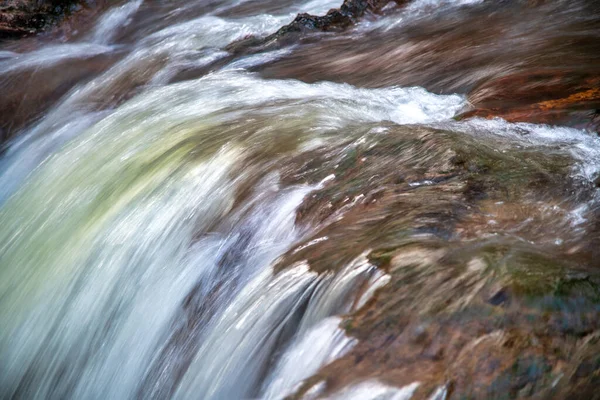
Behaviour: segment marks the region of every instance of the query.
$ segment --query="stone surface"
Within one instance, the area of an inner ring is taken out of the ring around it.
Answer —
[[[0,39],[4,38],[17,37],[34,34],[59,21],[69,14],[79,9],[84,1],[72,0],[44,0],[40,1],[30,0],[7,0],[0,8]]]

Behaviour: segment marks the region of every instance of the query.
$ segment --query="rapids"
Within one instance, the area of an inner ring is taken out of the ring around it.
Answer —
[[[379,81],[371,64],[368,75],[345,75],[352,56],[335,61],[335,47],[355,37],[398,37],[394,29],[477,13],[489,3],[470,0],[415,0],[407,8],[387,7],[382,17],[370,16],[336,40],[335,33],[322,33],[328,58],[304,66],[297,56],[311,50],[318,57],[320,41],[309,39],[250,54],[232,54],[227,46],[250,36],[268,36],[303,12],[319,15],[340,4],[340,0],[284,1],[215,0],[159,2],[128,0],[103,9],[89,26],[0,45],[1,137],[6,139],[0,158],[0,399],[245,399],[319,398],[346,399],[443,399],[466,392],[482,397],[470,384],[481,378],[463,362],[477,345],[482,355],[512,329],[531,323],[527,343],[549,342],[537,327],[558,315],[557,326],[569,325],[561,339],[573,343],[574,353],[545,359],[550,368],[527,388],[534,390],[570,390],[559,367],[586,357],[597,331],[600,293],[596,273],[600,229],[597,184],[600,173],[600,139],[586,128],[507,122],[501,119],[453,118],[470,106],[464,89],[473,83],[453,77],[444,63],[420,71],[421,58],[404,72],[408,85],[390,84],[390,70],[382,70]],[[450,334],[435,325],[443,319],[459,332],[451,340],[462,349],[441,366],[427,367],[442,355],[414,356],[411,351],[424,343],[451,342]],[[433,72],[441,79],[428,87],[413,86],[415,79]],[[465,320],[499,318],[465,334]],[[518,320],[522,312],[540,309],[547,317]],[[558,286],[582,280],[588,286],[568,290]],[[511,393],[512,386],[499,384],[498,393]],[[505,69],[502,59],[485,71]],[[471,68],[463,74],[484,74]]]

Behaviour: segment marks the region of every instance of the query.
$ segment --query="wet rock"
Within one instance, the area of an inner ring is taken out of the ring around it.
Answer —
[[[474,109],[465,113],[462,117],[501,117],[512,122],[528,122],[569,125],[581,128],[600,131],[600,121],[597,116],[600,108],[600,75],[589,73],[582,73],[575,71],[537,71],[533,70],[512,74],[488,81],[477,87],[469,94],[469,102],[473,105]]]
[[[7,38],[24,36],[37,33],[43,30],[49,26],[58,22],[66,16],[80,9],[82,4],[87,2],[80,0],[44,0],[40,1],[28,0],[9,0],[0,7],[0,39]]]
[[[250,37],[237,42],[232,43],[227,49],[232,52],[236,53],[247,51],[251,48],[255,48],[262,49],[266,46],[271,45],[277,42],[284,42],[297,39],[299,35],[314,31],[328,32],[329,31],[342,31],[357,22],[366,12],[377,13],[389,3],[395,3],[399,5],[403,5],[409,2],[409,0],[344,0],[343,4],[337,9],[331,9],[325,16],[317,16],[306,13],[298,14],[292,22],[282,27],[276,32],[264,38]]]
[[[508,302],[510,298],[510,296],[507,290],[503,288],[504,289],[502,289],[498,291],[489,298],[489,303],[495,306],[500,306]]]
[[[597,332],[599,327],[592,319],[581,320],[583,314],[591,313],[598,318],[597,301],[594,296],[587,296],[585,301],[571,302],[574,293],[564,294],[548,286],[545,293],[536,288],[532,291],[512,290],[514,300],[500,311],[485,307],[486,291],[483,287],[502,277],[486,274],[475,277],[469,282],[464,274],[457,273],[454,257],[465,249],[423,263],[409,253],[413,250],[409,247],[398,252],[395,258],[402,261],[404,253],[411,262],[412,267],[393,268],[391,284],[380,289],[374,302],[367,308],[354,315],[348,333],[360,339],[360,343],[345,357],[322,369],[318,378],[326,380],[328,390],[334,390],[366,377],[374,377],[399,387],[415,381],[421,382],[424,388],[433,388],[452,381],[448,399],[472,398],[477,399],[564,398],[564,389],[573,395],[585,393],[591,382],[598,379],[596,340],[584,338]],[[471,288],[477,289],[469,302],[456,309],[452,304],[461,304],[460,298],[471,292]],[[566,374],[573,377],[570,385],[560,380]],[[427,308],[427,302],[439,302],[435,308]],[[421,392],[416,398],[427,398],[429,391]],[[585,333],[578,331],[577,325],[586,327]]]
[[[325,382],[326,394],[370,378],[398,387],[420,381],[414,399],[428,399],[439,386],[448,385],[447,399],[576,398],[589,391],[597,374],[595,364],[586,361],[596,350],[596,345],[590,338],[600,332],[600,289],[598,272],[591,263],[580,264],[578,256],[547,240],[549,230],[559,233],[568,241],[569,219],[557,205],[564,205],[574,181],[568,178],[572,160],[556,154],[537,155],[526,149],[495,150],[499,146],[480,146],[477,138],[467,138],[444,131],[413,127],[390,127],[383,136],[362,135],[358,145],[353,141],[341,144],[344,152],[315,155],[297,179],[308,179],[313,162],[337,176],[303,203],[298,222],[309,220],[323,228],[311,239],[325,236],[329,239],[283,256],[281,266],[303,259],[319,274],[338,269],[349,259],[370,248],[368,260],[391,277],[388,284],[379,288],[368,303],[341,323],[348,334],[360,341],[347,355],[324,367],[295,393],[299,397],[317,382]],[[473,196],[467,189],[469,181],[486,183],[477,189],[486,196]],[[557,190],[550,194],[546,185],[535,185],[542,173]],[[580,379],[570,383],[561,377],[572,376],[579,370]],[[409,184],[428,180],[433,184],[413,187]],[[451,176],[446,181],[435,176]]]

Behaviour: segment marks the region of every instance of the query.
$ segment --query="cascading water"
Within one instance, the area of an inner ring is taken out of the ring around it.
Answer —
[[[434,231],[426,224],[438,214],[419,215],[411,228],[389,234],[395,223],[411,216],[411,210],[398,212],[362,185],[390,187],[386,170],[411,171],[393,184],[406,181],[410,190],[433,190],[441,180],[456,176],[452,165],[459,164],[446,143],[453,140],[460,149],[476,146],[498,158],[488,171],[505,162],[504,153],[529,151],[564,159],[569,178],[589,187],[598,174],[600,141],[577,129],[476,119],[457,122],[451,118],[468,105],[462,94],[433,94],[419,87],[360,88],[348,84],[327,82],[306,83],[290,79],[266,79],[254,70],[293,51],[293,46],[233,59],[226,46],[248,35],[269,35],[301,12],[323,14],[340,1],[284,2],[278,6],[244,1],[183,2],[155,5],[137,0],[114,6],[99,17],[95,27],[64,43],[42,44],[38,49],[0,52],[0,77],[15,83],[34,73],[49,78],[75,62],[88,71],[62,95],[50,99],[35,120],[7,143],[0,159],[0,398],[69,399],[201,398],[205,399],[284,398],[299,391],[307,398],[410,399],[422,384],[416,381],[393,385],[368,374],[349,385],[327,389],[323,380],[309,383],[319,370],[347,356],[360,341],[345,330],[345,318],[363,311],[378,290],[389,286],[395,268],[380,266],[370,256],[378,241],[400,243],[413,234],[416,241]],[[591,194],[547,205],[549,216],[560,230],[539,237],[524,224],[506,229],[510,238],[540,246],[577,246],[597,205],[593,189]],[[347,156],[364,165],[387,139],[399,155],[362,178],[346,166]],[[424,7],[430,10],[477,5],[479,1],[435,2],[414,2],[398,21]],[[547,162],[536,159],[501,177],[502,182],[521,176]],[[480,229],[486,240],[497,234],[489,229],[502,217],[487,215],[488,226]],[[387,209],[363,216],[355,210],[377,202]],[[445,382],[439,381],[429,399],[447,398]],[[323,200],[325,217],[302,207]],[[413,265],[410,256],[391,258],[399,266]],[[358,32],[379,29],[376,22],[359,25]],[[431,200],[432,206],[450,207],[450,200]],[[439,197],[453,196],[453,187],[445,187]],[[333,258],[327,269],[320,265]]]

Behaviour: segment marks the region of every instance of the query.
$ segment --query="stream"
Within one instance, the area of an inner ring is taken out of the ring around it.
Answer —
[[[583,124],[512,122],[511,118],[455,118],[470,108],[469,92],[490,77],[548,64],[597,72],[600,58],[584,53],[598,40],[598,6],[584,1],[547,2],[533,9],[519,1],[415,0],[406,6],[390,5],[343,31],[319,32],[253,51],[236,52],[229,46],[251,36],[266,37],[304,12],[319,16],[340,5],[341,0],[247,0],[165,1],[131,0],[104,7],[86,26],[0,43],[1,124],[0,177],[0,399],[341,399],[588,398],[598,384],[600,340],[600,138]],[[551,41],[561,41],[553,53],[547,52]]]

